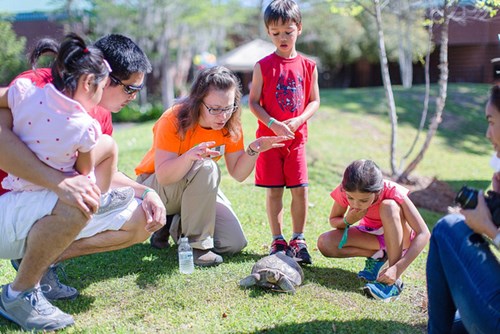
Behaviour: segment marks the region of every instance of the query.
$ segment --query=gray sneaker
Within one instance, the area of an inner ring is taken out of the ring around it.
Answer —
[[[109,192],[101,196],[100,205],[99,209],[95,215],[106,215],[116,211],[119,211],[124,209],[131,203],[135,196],[135,193],[132,187],[122,187],[118,188],[112,189]]]
[[[27,331],[37,330],[50,331],[61,329],[74,324],[74,320],[72,316],[63,312],[58,308],[52,305],[44,296],[40,287],[27,290],[23,292],[15,298],[10,299],[7,296],[8,285],[3,285],[0,300],[0,315],[17,324]]]
[[[72,300],[76,298],[80,293],[74,288],[70,286],[60,283],[57,272],[60,271],[65,275],[63,268],[58,264],[49,267],[48,271],[45,273],[40,282],[40,285],[46,285],[51,288],[46,291],[42,291],[47,299],[52,301],[57,300]],[[21,262],[21,259],[17,259],[15,260],[11,260],[11,264],[17,272]]]

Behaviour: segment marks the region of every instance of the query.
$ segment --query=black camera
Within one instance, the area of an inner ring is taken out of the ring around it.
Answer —
[[[463,186],[456,195],[455,199],[455,203],[459,205],[463,209],[473,209],[477,206],[478,200],[478,190],[467,186]],[[489,191],[484,195],[487,206],[491,213],[493,222],[497,227],[500,227],[500,193],[493,191]]]

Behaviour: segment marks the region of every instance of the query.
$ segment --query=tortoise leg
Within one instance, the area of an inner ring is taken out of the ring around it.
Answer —
[[[260,275],[256,273],[254,273],[241,280],[240,281],[240,286],[243,287],[249,287],[257,284],[257,283],[260,279]]]
[[[290,293],[295,294],[296,291],[293,285],[289,279],[283,275],[278,281],[277,283],[281,289],[285,292],[289,292]]]

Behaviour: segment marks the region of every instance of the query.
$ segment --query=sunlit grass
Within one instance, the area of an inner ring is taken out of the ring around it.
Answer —
[[[425,275],[426,249],[404,273],[405,290],[398,302],[387,304],[368,299],[359,292],[363,284],[356,279],[356,273],[363,267],[363,259],[325,259],[315,248],[317,237],[330,228],[327,220],[332,203],[329,193],[339,183],[345,166],[356,158],[373,158],[385,171],[389,171],[390,128],[383,89],[379,88],[321,91],[322,107],[309,123],[308,157],[310,181],[310,205],[306,236],[315,264],[305,268],[305,284],[293,295],[266,292],[258,289],[241,290],[237,282],[249,273],[254,262],[266,254],[271,239],[265,211],[265,189],[253,187],[253,176],[241,184],[230,178],[223,165],[222,188],[232,203],[243,225],[250,244],[241,254],[224,257],[225,263],[217,268],[196,269],[194,275],[184,276],[178,272],[175,246],[164,252],[152,249],[147,242],[124,250],[72,259],[65,264],[68,278],[65,282],[79,289],[82,295],[73,302],[56,302],[61,309],[74,315],[77,325],[61,333],[330,333],[425,333],[427,321]],[[484,85],[450,85],[447,105],[442,124],[428,151],[413,176],[435,177],[456,187],[464,183],[487,183],[492,175],[488,163],[492,148],[484,137],[485,125],[483,110],[488,87]],[[137,125],[117,126],[114,135],[120,146],[120,169],[133,178],[134,168],[151,144],[153,122]],[[395,92],[400,114],[397,141],[397,161],[406,152],[415,135],[420,118],[422,86],[406,91],[396,86]],[[256,120],[246,107],[243,116],[246,143],[255,137]],[[0,264],[0,278],[3,283],[13,281],[14,271],[5,259]],[[291,232],[289,192],[285,192],[284,232],[288,238]],[[442,214],[420,209],[430,228]],[[18,327],[1,318],[0,333],[17,331]],[[418,141],[418,149],[426,134]],[[431,103],[430,115],[434,107]]]

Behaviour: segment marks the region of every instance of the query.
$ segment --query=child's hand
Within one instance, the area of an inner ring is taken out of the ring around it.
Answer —
[[[381,270],[377,279],[377,281],[385,284],[392,285],[396,282],[397,278],[397,270],[395,266],[390,266]]]
[[[284,121],[282,122],[287,125],[290,130],[291,131],[295,133],[299,127],[303,124],[302,120],[298,117],[294,117],[296,118],[292,118]]]
[[[366,215],[367,209],[365,209],[363,210],[350,208],[346,216],[346,220],[352,224],[352,222],[356,222],[360,220]]]
[[[274,121],[271,125],[270,129],[278,136],[284,136],[288,138],[289,139],[293,139],[294,137],[294,132],[290,130],[290,128],[283,122],[278,121]]]

